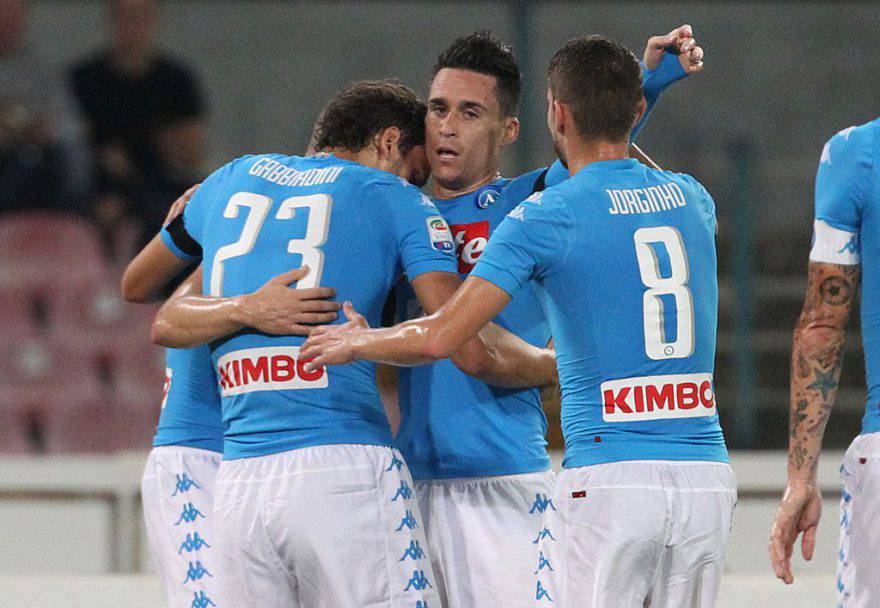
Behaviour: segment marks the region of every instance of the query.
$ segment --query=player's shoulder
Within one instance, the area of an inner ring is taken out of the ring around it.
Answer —
[[[880,133],[880,118],[863,124],[850,126],[839,131],[829,138],[823,147],[820,159],[820,165],[831,165],[854,164],[850,161],[858,160],[856,155],[861,151],[870,156],[870,152]]]

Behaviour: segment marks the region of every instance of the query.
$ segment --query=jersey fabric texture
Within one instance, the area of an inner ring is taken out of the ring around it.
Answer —
[[[817,262],[848,265],[861,264],[861,323],[868,391],[866,411],[863,420],[862,433],[880,432],[880,261],[880,181],[880,118],[869,123],[844,129],[829,140],[823,149],[816,178],[814,236],[810,260]]]
[[[625,460],[684,460],[727,461],[728,457],[715,408],[713,379],[717,317],[717,266],[715,246],[715,206],[710,194],[691,176],[649,169],[631,158],[592,163],[564,183],[534,195],[512,210],[496,232],[471,274],[491,282],[513,296],[531,280],[537,282],[554,336],[562,395],[562,422],[566,445],[565,468]]]
[[[154,447],[175,445],[219,452],[223,451],[223,428],[220,409],[220,398],[209,349],[206,345],[190,349],[166,349],[166,379],[165,394],[156,435],[153,442]]]
[[[547,470],[550,465],[545,438],[547,422],[542,412],[539,389],[511,389],[494,387],[464,374],[448,359],[430,365],[398,369],[398,382],[402,420],[395,443],[404,455],[416,480],[519,474]],[[501,206],[496,203],[510,180],[500,179],[474,192],[452,199],[434,201],[450,227],[456,246],[459,273],[465,278],[482,253],[492,233],[510,210],[509,204]],[[530,285],[522,290],[495,322],[535,346],[545,347],[550,337],[549,327],[534,287]],[[415,294],[408,284],[398,286],[398,313],[411,319],[421,314]]]
[[[399,177],[330,155],[306,158],[273,154],[243,157],[221,168],[207,179],[186,207],[183,223],[186,232],[203,250],[204,292],[217,296],[232,296],[254,292],[273,276],[307,264],[311,273],[297,284],[298,288],[329,285],[337,289],[338,299],[351,301],[372,325],[377,325],[390,288],[404,271],[411,278],[433,271],[456,272],[454,250],[447,226],[431,201]],[[231,459],[265,455],[311,446],[335,444],[391,445],[390,428],[376,389],[374,364],[361,361],[344,366],[307,371],[298,355],[304,337],[270,336],[247,329],[210,345],[219,380],[225,425],[224,458]],[[185,243],[165,229],[161,237],[171,250],[185,259],[189,257]]]

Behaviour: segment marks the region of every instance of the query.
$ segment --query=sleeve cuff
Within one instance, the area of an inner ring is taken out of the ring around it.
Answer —
[[[164,227],[160,232],[160,238],[169,250],[177,257],[185,261],[191,261],[197,259],[202,256],[188,253],[183,250],[175,243],[174,239],[168,231],[167,227]]]
[[[511,273],[507,270],[496,265],[490,261],[481,258],[472,270],[469,275],[478,277],[492,283],[504,291],[512,298],[522,287],[522,283]]]
[[[450,259],[436,259],[417,261],[410,264],[405,268],[404,273],[411,282],[417,276],[430,272],[447,272],[458,275],[454,260]]]
[[[835,226],[822,219],[817,219],[814,223],[813,243],[809,257],[810,261],[825,263],[845,265],[856,265],[860,263],[860,247],[858,231],[848,227]]]

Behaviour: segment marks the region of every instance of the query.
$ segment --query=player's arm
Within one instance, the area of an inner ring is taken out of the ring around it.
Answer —
[[[492,344],[496,336],[478,334],[490,321],[501,312],[510,300],[510,296],[492,283],[476,277],[468,277],[444,304],[433,314],[399,324],[391,328],[369,329],[360,321],[361,317],[346,302],[345,311],[351,322],[341,326],[319,328],[306,342],[301,352],[305,358],[315,357],[313,366],[342,364],[359,358],[399,366],[411,366],[427,364],[437,360],[456,357],[469,348],[485,349],[487,358],[492,359],[495,355],[494,349],[505,347]],[[431,306],[445,290],[442,281],[454,289],[457,277],[448,273],[427,273],[415,278],[412,283],[417,295],[427,294],[423,306]],[[543,351],[552,359],[552,351],[530,347],[537,351]]]
[[[124,297],[128,302],[143,303],[160,299],[163,291],[178,275],[192,263],[191,259],[184,259],[170,250],[160,235],[156,235],[137,255],[129,264],[124,272],[121,283],[121,289]],[[171,206],[163,224],[164,228],[180,217],[187,204],[201,184],[196,184],[181,195]]]
[[[272,278],[254,293],[228,297],[205,296],[201,294],[202,274],[201,267],[162,305],[153,322],[152,337],[154,343],[171,348],[190,348],[216,340],[246,328],[253,328],[264,333],[279,335],[307,335],[316,324],[333,322],[341,304],[328,300],[336,295],[335,289],[327,287],[300,289],[291,288],[290,285],[306,276],[309,270],[307,266],[292,270]]]
[[[844,348],[845,333],[860,279],[860,254],[859,237],[863,199],[874,187],[870,151],[861,132],[848,129],[831,138],[823,151],[816,179],[814,235],[810,257],[808,287],[803,308],[794,333],[791,367],[788,482],[772,528],[769,547],[772,565],[777,576],[787,583],[793,582],[791,558],[795,541],[802,532],[802,554],[807,561],[812,558],[821,511],[821,496],[817,481],[817,468],[825,426],[836,397]]]
[[[794,334],[791,364],[788,482],[771,534],[770,546],[772,562],[776,575],[787,583],[792,583],[791,558],[795,541],[802,532],[802,551],[806,560],[812,557],[821,511],[821,495],[817,480],[817,468],[824,433],[831,409],[835,401],[843,358],[846,329],[858,287],[860,266],[810,262],[807,294]]]
[[[490,316],[486,322],[478,326],[475,334],[470,334],[451,350],[442,352],[428,360],[449,358],[461,371],[484,382],[497,386],[516,388],[543,386],[556,381],[555,354],[550,350],[535,347],[508,331],[489,321],[495,316]],[[460,286],[464,285],[456,274],[437,272],[424,274],[412,280],[412,286],[423,310],[430,315],[440,310],[455,297]],[[509,301],[509,295],[496,311],[501,312]],[[435,343],[438,347],[443,344]]]

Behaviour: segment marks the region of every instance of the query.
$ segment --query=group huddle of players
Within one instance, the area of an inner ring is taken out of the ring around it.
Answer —
[[[660,170],[631,143],[665,87],[703,68],[703,54],[688,25],[649,39],[642,64],[624,46],[598,35],[571,40],[555,54],[548,69],[548,126],[559,161],[511,180],[499,176],[500,155],[519,133],[520,72],[510,47],[483,31],[457,39],[437,59],[427,103],[396,81],[364,81],[345,88],[324,107],[307,156],[260,154],[234,159],[174,203],[162,232],[132,261],[122,281],[126,298],[142,302],[157,296],[188,268],[198,266],[163,305],[154,322],[154,341],[168,347],[166,398],[141,488],[150,546],[171,606],[347,608],[710,607],[716,602],[737,490],[716,411],[713,378],[718,299],[714,201],[691,176]],[[828,354],[831,308],[848,311],[858,278],[860,214],[831,201],[817,220],[809,296],[795,342],[801,395],[793,406],[791,480],[770,539],[774,568],[789,583],[791,546],[804,529],[806,555],[818,521],[815,464],[839,368],[840,348]],[[872,606],[857,569],[877,558],[853,539],[862,489],[848,489],[847,555],[840,584],[842,606]],[[560,387],[566,456],[559,477],[550,470],[540,391]],[[849,141],[870,137],[857,130],[831,146],[829,163],[846,166]],[[395,308],[398,325],[378,328],[387,309]],[[434,197],[421,193],[430,174]],[[868,459],[857,455],[849,475]]]

